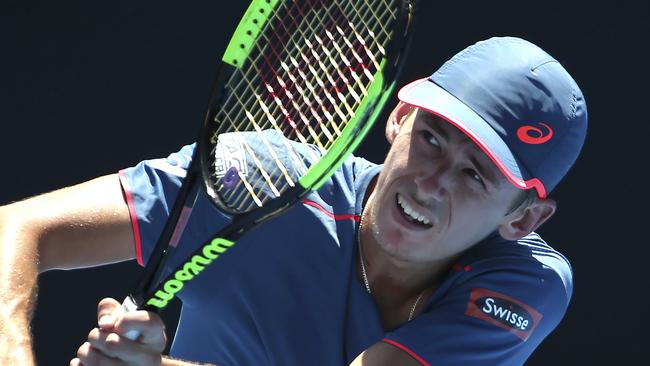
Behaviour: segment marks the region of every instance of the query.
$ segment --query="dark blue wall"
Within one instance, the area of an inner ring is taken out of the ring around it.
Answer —
[[[162,156],[193,140],[199,127],[220,55],[247,2],[221,1],[68,1],[4,0],[0,5],[0,147],[2,176],[1,204],[110,173],[145,158]],[[575,296],[565,320],[532,357],[527,365],[585,365],[630,364],[647,351],[642,343],[649,325],[645,312],[650,308],[646,264],[650,243],[644,226],[648,217],[648,154],[646,138],[650,133],[647,112],[649,9],[648,1],[607,2],[585,1],[508,2],[422,1],[416,41],[401,82],[428,75],[454,53],[475,41],[495,35],[518,35],[537,43],[563,63],[583,88],[589,106],[590,128],[584,152],[568,179],[553,195],[559,202],[559,213],[540,232],[572,261],[575,274]],[[33,326],[37,356],[42,365],[66,365],[95,322],[95,303],[103,296],[124,297],[137,278],[137,265],[130,263],[93,270],[45,273],[41,278],[39,301]],[[387,149],[380,124],[357,152],[373,161],[381,161]],[[177,307],[165,315],[172,323]]]

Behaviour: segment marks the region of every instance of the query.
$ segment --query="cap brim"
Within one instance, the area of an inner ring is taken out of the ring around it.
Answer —
[[[418,107],[439,116],[455,126],[463,132],[479,146],[495,164],[512,184],[521,189],[528,189],[533,188],[537,189],[539,197],[545,198],[546,194],[543,184],[536,178],[525,180],[523,173],[524,168],[520,167],[511,151],[503,140],[489,123],[461,101],[433,82],[428,77],[413,82],[401,88],[397,97],[404,103]]]

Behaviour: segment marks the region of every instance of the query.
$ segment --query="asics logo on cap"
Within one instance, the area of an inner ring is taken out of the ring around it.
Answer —
[[[553,135],[553,131],[550,126],[540,121],[539,125],[543,126],[547,129],[546,134],[539,128],[534,126],[526,125],[520,127],[517,131],[517,136],[519,139],[521,141],[528,144],[543,144],[547,142],[551,139]]]

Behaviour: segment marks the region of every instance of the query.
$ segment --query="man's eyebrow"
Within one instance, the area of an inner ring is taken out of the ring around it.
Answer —
[[[477,159],[475,155],[470,155],[469,160],[481,175],[491,182],[495,186],[499,186],[501,182],[497,178],[493,170],[486,166]],[[426,121],[429,126],[446,141],[449,141],[449,133],[444,129],[439,126],[439,123],[449,123],[438,116],[431,114],[426,116]],[[472,144],[476,147],[475,152],[470,154],[485,154],[466,134],[460,132],[462,135],[461,142],[468,142]]]
[[[429,114],[426,118],[426,121],[429,126],[446,141],[448,142],[450,138],[448,132],[443,128],[439,126],[443,123],[450,124],[451,123],[438,116],[433,114]],[[470,138],[466,135],[464,133],[460,132],[462,135],[461,142],[472,142]],[[453,126],[451,127],[457,130],[457,127]]]
[[[437,124],[441,123],[446,121],[441,121],[440,117],[431,114],[427,116],[426,121],[429,127],[430,127],[446,141],[449,141],[449,134]]]

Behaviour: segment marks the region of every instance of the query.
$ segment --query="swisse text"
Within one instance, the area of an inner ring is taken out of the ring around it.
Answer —
[[[201,254],[197,254],[184,264],[182,268],[178,270],[174,273],[174,278],[167,280],[161,287],[162,289],[155,292],[154,297],[148,300],[146,304],[162,309],[166,306],[169,301],[183,288],[184,283],[191,280],[227,250],[235,244],[235,242],[221,238],[216,238],[202,248]]]
[[[477,300],[476,304],[487,315],[505,325],[523,331],[527,331],[533,324],[532,316],[525,310],[519,306],[509,301],[501,299],[497,299],[490,297],[485,297]]]

